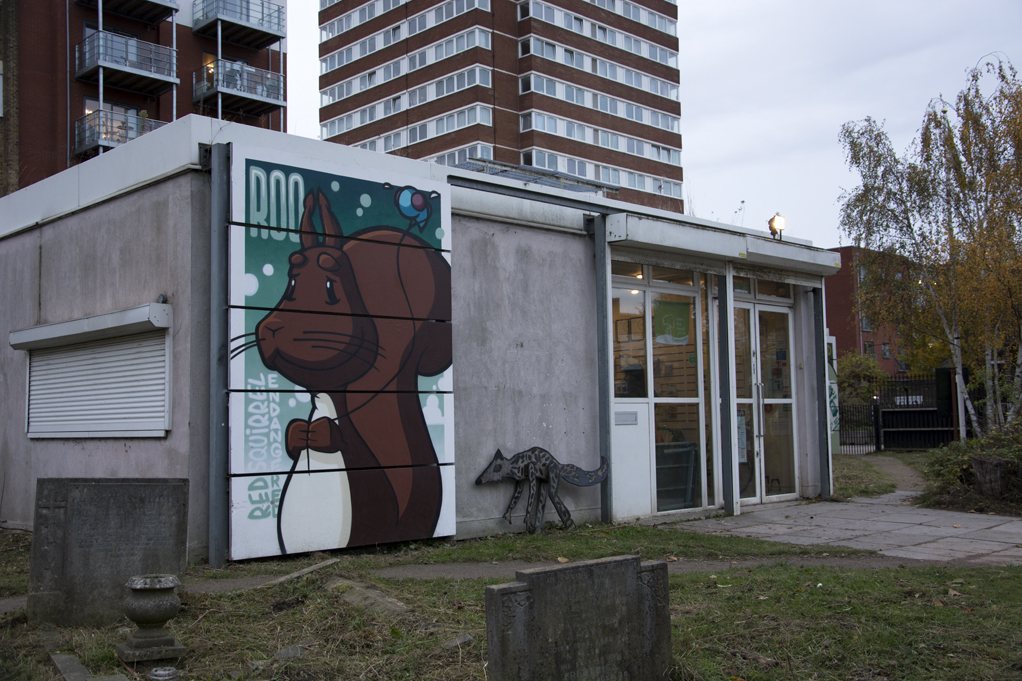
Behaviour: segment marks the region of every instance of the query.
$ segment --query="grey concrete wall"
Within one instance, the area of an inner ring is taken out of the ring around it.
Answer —
[[[802,286],[794,286],[795,304],[793,311],[794,341],[794,365],[797,396],[798,434],[799,495],[805,498],[812,498],[821,494],[821,475],[818,428],[815,341],[815,321],[812,289]]]
[[[550,451],[559,461],[593,469],[599,466],[596,297],[593,241],[582,233],[581,214],[578,234],[559,233],[455,216],[453,222],[453,320],[456,460],[457,536],[463,538],[523,529],[524,495],[515,510],[511,528],[501,518],[515,487],[510,483],[475,486],[475,481],[498,448],[507,456],[537,445]],[[559,493],[577,523],[599,519],[599,486],[580,488],[564,484]],[[552,505],[547,504],[545,520],[557,521]]]
[[[31,527],[34,510],[35,480],[40,477],[186,477],[191,479],[188,544],[193,558],[205,550],[207,520],[209,241],[208,175],[187,173],[0,241],[0,284],[8,294],[0,312],[0,418],[4,424],[0,441],[0,469],[4,484],[0,515],[6,526]],[[28,352],[11,349],[7,342],[8,331],[106,313],[155,301],[163,293],[174,309],[172,369],[172,426],[167,438],[65,439],[29,439],[24,431]]]

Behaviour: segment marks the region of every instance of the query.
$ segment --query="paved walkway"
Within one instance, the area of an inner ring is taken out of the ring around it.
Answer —
[[[794,544],[837,545],[881,552],[890,557],[987,565],[1022,564],[1022,519],[914,507],[911,502],[915,492],[901,491],[874,498],[855,498],[852,503],[835,503],[823,502],[807,504],[794,502],[754,507],[737,516],[678,523],[675,528],[706,533],[722,533]]]

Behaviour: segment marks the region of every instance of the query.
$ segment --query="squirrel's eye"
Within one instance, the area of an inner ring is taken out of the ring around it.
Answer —
[[[327,299],[328,304],[333,305],[338,302],[338,298],[335,292],[334,286],[334,282],[328,279],[326,283],[326,287]]]
[[[284,294],[284,299],[291,301],[295,300],[295,295],[296,281],[294,278],[290,278],[288,286]]]

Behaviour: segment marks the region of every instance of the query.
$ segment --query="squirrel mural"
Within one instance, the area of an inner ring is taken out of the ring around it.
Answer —
[[[439,252],[410,231],[375,226],[345,236],[324,192],[316,188],[304,197],[299,249],[289,256],[288,284],[278,304],[256,325],[256,344],[263,364],[313,394],[313,408],[308,419],[293,419],[286,427],[284,441],[291,466],[281,490],[276,531],[281,553],[399,541],[433,536],[443,496],[437,456],[422,412],[418,390],[418,376],[436,376],[452,365],[451,325],[434,321],[451,319],[451,266]],[[313,218],[318,209],[324,231],[317,231]]]

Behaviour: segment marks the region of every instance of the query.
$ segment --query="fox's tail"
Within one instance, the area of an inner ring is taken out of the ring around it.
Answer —
[[[571,464],[563,464],[561,475],[562,480],[577,486],[590,486],[601,482],[606,478],[609,467],[608,461],[605,457],[601,457],[601,463],[598,469],[594,471],[588,471]]]

